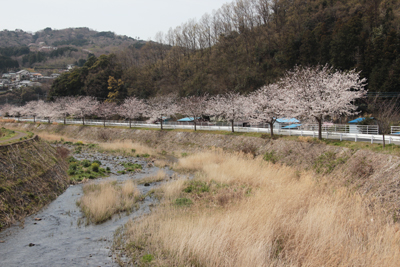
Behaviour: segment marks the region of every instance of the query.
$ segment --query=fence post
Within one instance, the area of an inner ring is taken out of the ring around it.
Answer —
[[[301,136],[303,136],[303,131],[301,129]]]
[[[342,141],[342,133],[340,133],[340,141]]]
[[[373,144],[373,135],[371,135],[371,144]]]
[[[389,136],[389,144],[391,144],[391,136]]]
[[[357,142],[357,134],[355,134],[355,142]]]
[[[289,127],[289,136],[291,136],[291,129]]]
[[[315,138],[315,132],[313,130],[313,138]]]

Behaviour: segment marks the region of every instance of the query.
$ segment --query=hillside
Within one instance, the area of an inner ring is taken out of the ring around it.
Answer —
[[[139,47],[144,44],[144,41],[139,40],[126,36],[121,36],[111,32],[98,32],[85,27],[81,28],[71,28],[59,30],[55,30],[48,28],[33,34],[21,30],[11,31],[5,30],[0,32],[0,70],[12,69],[20,67],[55,68],[59,68],[66,67],[68,63],[82,66],[90,54],[98,55],[112,53],[131,46],[135,47]]]

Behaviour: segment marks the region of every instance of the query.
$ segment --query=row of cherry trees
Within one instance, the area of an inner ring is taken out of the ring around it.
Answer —
[[[238,93],[230,92],[223,95],[210,96],[206,95],[178,98],[174,95],[160,96],[144,100],[133,97],[126,98],[120,106],[110,102],[100,102],[91,96],[68,97],[57,98],[55,102],[34,101],[28,102],[25,106],[17,107],[5,106],[1,109],[3,114],[7,113],[12,116],[29,116],[34,118],[39,117],[46,117],[49,121],[59,118],[64,118],[64,124],[67,116],[81,118],[84,124],[87,116],[96,116],[104,119],[104,127],[106,120],[113,116],[118,115],[128,120],[131,128],[131,120],[140,117],[150,118],[150,121],[159,120],[162,128],[163,117],[173,116],[178,113],[193,118],[195,130],[198,122],[204,116],[216,116],[230,122],[234,132],[234,122],[240,120],[247,120],[253,124],[266,123],[270,125],[271,135],[273,135],[273,125],[279,117],[295,117],[303,119],[312,118],[318,122],[319,128],[319,138],[322,138],[322,123],[324,118],[328,117],[357,114],[357,108],[353,102],[357,99],[365,97],[366,93],[364,89],[367,81],[359,78],[359,73],[354,70],[345,72],[335,70],[328,66],[318,66],[316,67],[296,67],[276,83],[265,86],[245,96]]]

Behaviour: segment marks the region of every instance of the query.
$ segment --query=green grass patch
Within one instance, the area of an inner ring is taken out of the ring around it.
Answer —
[[[107,171],[103,168],[98,167],[101,166],[96,162],[92,162],[86,159],[81,161],[77,160],[73,157],[69,157],[67,160],[69,163],[69,167],[67,171],[68,176],[69,174],[70,180],[71,182],[76,181],[81,181],[86,178],[87,179],[92,179],[106,176]]]
[[[128,162],[125,162],[121,164],[125,167],[125,171],[130,172],[134,171],[138,169],[142,169],[142,166],[140,164]]]
[[[191,206],[189,205],[193,204],[192,200],[191,200],[187,198],[177,198],[175,201],[175,205],[180,206]]]
[[[189,183],[189,184],[183,191],[187,193],[195,193],[200,194],[205,192],[209,192],[210,190],[210,185],[205,182],[201,181],[191,180]]]

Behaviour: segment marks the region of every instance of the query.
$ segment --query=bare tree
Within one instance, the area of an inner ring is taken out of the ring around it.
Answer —
[[[297,115],[303,117],[314,117],[318,123],[319,133],[318,137],[322,140],[322,122],[325,117],[339,114],[344,115],[350,115],[357,114],[357,107],[352,103],[357,99],[364,98],[366,94],[364,88],[366,84],[366,79],[360,79],[359,72],[352,70],[346,72],[335,70],[327,65],[323,66],[309,67],[296,66],[293,71],[288,71],[280,81],[279,86],[290,92],[291,99],[287,99],[288,105],[292,105],[292,110]]]
[[[206,94],[202,96],[189,96],[181,99],[179,104],[180,112],[181,114],[193,117],[194,127],[195,132],[197,123],[206,112],[207,110],[207,106],[208,94]]]
[[[118,114],[123,117],[129,119],[129,126],[131,129],[131,120],[138,117],[143,114],[146,113],[146,103],[142,100],[135,97],[128,97],[130,98],[126,98],[119,108],[118,110]]]
[[[371,113],[379,127],[379,131],[382,135],[383,147],[385,147],[385,135],[391,133],[391,126],[400,122],[400,97],[394,98],[383,98],[378,95],[373,98],[367,99],[367,109],[369,113]]]

